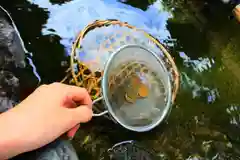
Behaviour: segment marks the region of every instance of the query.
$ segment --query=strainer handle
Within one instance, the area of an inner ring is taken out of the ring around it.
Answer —
[[[108,111],[106,110],[102,112],[97,114],[95,113],[93,113],[93,117],[99,117],[104,115],[108,113]],[[92,105],[93,105],[99,101],[103,100],[103,97],[99,97],[101,98],[96,98],[98,99],[94,100]]]

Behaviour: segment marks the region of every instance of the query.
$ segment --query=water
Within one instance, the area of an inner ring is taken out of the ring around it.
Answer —
[[[68,1],[28,0],[2,1],[1,4],[9,10],[19,30],[28,50],[33,54],[33,62],[36,66],[36,70],[40,76],[43,84],[61,80],[65,75],[65,71],[68,67],[70,47],[77,33],[89,23],[97,19],[117,19],[127,22],[152,34],[167,46],[176,62],[181,74],[181,88],[167,123],[160,126],[150,132],[140,134],[127,131],[118,125],[104,118],[95,118],[89,123],[82,125],[77,135],[73,141],[75,147],[80,157],[87,157],[84,159],[95,159],[104,151],[116,143],[127,140],[136,140],[147,147],[154,149],[159,156],[168,159],[195,159],[201,157],[205,159],[239,159],[240,153],[239,145],[240,139],[239,119],[240,89],[240,78],[239,74],[240,62],[239,52],[240,48],[239,42],[240,38],[239,25],[227,16],[231,13],[227,7],[219,2],[205,1],[189,1],[186,5],[180,0],[170,1],[166,0],[161,1],[130,1],[122,2],[114,0],[96,0],[88,1],[78,0]]]
[[[131,127],[143,127],[151,125],[155,123],[163,114],[160,114],[164,111],[166,104],[167,94],[162,81],[159,77],[157,77],[155,72],[153,72],[142,62],[144,64],[139,64],[140,62],[136,63],[136,61],[130,61],[119,68],[113,69],[115,70],[110,73],[114,74],[109,77],[115,76],[113,75],[119,72],[120,69],[123,73],[117,75],[113,83],[110,87],[110,92],[109,97],[110,104],[113,108],[113,111],[119,119],[124,124]],[[129,67],[128,63],[130,63]],[[118,60],[119,58],[115,59]]]

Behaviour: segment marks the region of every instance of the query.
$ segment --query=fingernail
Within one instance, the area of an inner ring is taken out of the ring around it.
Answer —
[[[71,140],[74,138],[75,134],[71,135],[68,135],[70,141]]]

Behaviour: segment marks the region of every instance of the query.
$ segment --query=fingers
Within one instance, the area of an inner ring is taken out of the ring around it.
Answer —
[[[83,105],[76,108],[74,108],[68,111],[72,112],[71,113],[72,118],[73,118],[76,123],[76,124],[81,123],[85,123],[91,120],[92,119],[92,115],[93,115],[92,109],[91,109],[87,106],[85,105]]]
[[[60,86],[62,87],[60,88],[63,88],[65,93],[67,93],[68,98],[72,99],[75,102],[80,102],[82,104],[92,106],[92,102],[91,98],[89,94],[85,88],[81,88],[76,86],[67,85],[59,83],[53,83],[53,85]]]
[[[73,139],[76,133],[80,126],[80,124],[77,125],[69,131],[68,130],[67,136],[71,139]]]
[[[73,101],[77,102],[81,102],[81,104],[92,105],[92,101],[90,96],[86,89],[84,88],[82,88],[74,86],[68,86],[69,88],[68,96],[71,98],[72,98]]]
[[[238,21],[239,23],[240,21],[240,6],[239,6],[235,7],[235,9],[233,11],[235,17]]]

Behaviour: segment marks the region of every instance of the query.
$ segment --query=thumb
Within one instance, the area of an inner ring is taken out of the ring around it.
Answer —
[[[93,113],[91,108],[89,106],[85,105],[81,105],[81,106],[71,109],[72,115],[73,117],[76,121],[76,123],[84,123],[90,121],[92,118]]]

